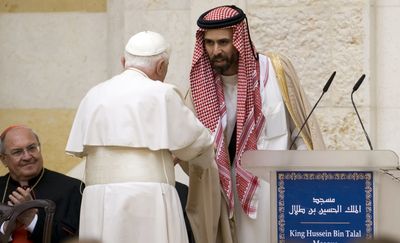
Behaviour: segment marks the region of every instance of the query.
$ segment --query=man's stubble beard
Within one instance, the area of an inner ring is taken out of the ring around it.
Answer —
[[[236,52],[231,55],[231,57],[228,57],[224,55],[219,55],[215,56],[210,59],[211,65],[214,71],[219,74],[224,75],[224,72],[231,68],[233,65],[237,65],[238,61],[238,53]],[[221,59],[226,61],[226,63],[224,65],[220,66],[214,64],[214,63],[216,60],[217,59]]]

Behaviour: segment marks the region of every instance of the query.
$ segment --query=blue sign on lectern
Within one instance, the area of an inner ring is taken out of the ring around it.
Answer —
[[[277,171],[277,187],[278,243],[302,242],[313,243],[345,243],[352,242],[358,239],[373,239],[373,172],[369,171],[338,172],[303,171],[299,172],[287,171]]]

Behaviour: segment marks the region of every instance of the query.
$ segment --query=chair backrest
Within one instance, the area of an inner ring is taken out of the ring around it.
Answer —
[[[8,225],[6,230],[3,235],[0,232],[0,243],[7,243],[11,234],[15,230],[16,224],[16,220],[18,216],[27,210],[34,208],[44,208],[45,214],[45,219],[43,235],[43,243],[51,243],[51,233],[55,208],[56,207],[54,202],[50,200],[42,199],[34,199],[36,200],[29,201],[13,206],[9,206],[4,204],[0,204],[0,226],[4,221],[9,220]]]

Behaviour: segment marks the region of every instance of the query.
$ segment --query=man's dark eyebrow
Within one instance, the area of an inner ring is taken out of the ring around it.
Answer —
[[[229,38],[224,38],[213,40],[214,39],[204,38],[204,41],[215,42],[227,41],[231,41],[231,39]]]

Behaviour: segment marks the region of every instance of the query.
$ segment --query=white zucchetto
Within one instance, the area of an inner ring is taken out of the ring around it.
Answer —
[[[144,31],[136,34],[131,37],[128,42],[125,48],[125,51],[133,55],[138,56],[152,56],[157,55],[167,50],[169,46],[163,36],[158,33],[150,31]]]

